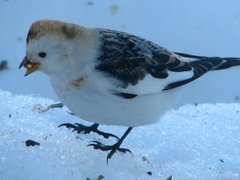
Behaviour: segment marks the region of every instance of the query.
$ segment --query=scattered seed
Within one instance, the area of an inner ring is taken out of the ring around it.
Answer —
[[[151,176],[152,176],[152,172],[150,171],[148,171],[147,174]]]
[[[26,140],[25,142],[26,146],[39,146],[40,144],[41,143],[28,139],[30,140]]]
[[[144,162],[150,163],[150,161],[144,156],[142,156],[143,163]]]
[[[239,99],[239,96],[235,96],[234,99],[237,101],[239,101],[240,97]]]
[[[99,175],[97,179],[98,180],[104,180],[104,176],[103,175]]]
[[[94,2],[93,1],[89,1],[88,0],[87,5],[90,6],[94,5]]]
[[[23,38],[19,36],[17,38],[18,41],[23,41]]]
[[[28,63],[30,64],[27,64],[27,68],[30,69],[28,68],[32,68],[32,64]]]
[[[170,176],[165,180],[172,180],[172,176]]]
[[[115,5],[112,5],[111,8],[111,13],[112,15],[116,15],[117,14],[119,10],[119,6]]]
[[[8,69],[8,65],[7,67],[8,64],[6,60],[2,60],[0,63],[0,70],[3,70]]]
[[[51,109],[58,108],[62,108],[64,106],[63,103],[58,103],[50,105],[46,108],[45,108],[39,104],[35,105],[34,110],[35,111],[39,112],[40,113],[46,112]]]

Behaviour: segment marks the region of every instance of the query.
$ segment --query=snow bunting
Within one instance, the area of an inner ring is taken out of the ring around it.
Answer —
[[[96,141],[89,144],[96,149],[110,152],[107,157],[108,160],[117,151],[125,152],[129,149],[120,148],[121,144],[133,127],[141,126],[155,123],[167,111],[173,108],[181,87],[195,80],[210,71],[225,69],[234,66],[240,65],[240,58],[228,58],[197,56],[181,53],[172,52],[152,42],[139,37],[118,31],[98,28],[88,28],[74,24],[50,20],[41,20],[32,24],[27,36],[27,44],[26,55],[20,65],[20,69],[23,65],[27,70],[26,75],[38,70],[42,71],[49,76],[52,86],[62,103],[68,107],[73,113],[83,119],[95,123],[89,127],[78,124],[73,125],[67,123],[62,125],[87,133],[93,131],[107,136],[104,137],[114,136],[111,134],[102,134],[97,129],[99,124],[126,126],[129,127],[122,137],[113,146],[108,146]]]

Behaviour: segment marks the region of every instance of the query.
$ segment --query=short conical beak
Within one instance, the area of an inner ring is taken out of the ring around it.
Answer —
[[[28,56],[25,56],[22,61],[19,67],[19,70],[23,65],[27,70],[25,74],[25,76],[26,76],[36,71],[36,69],[37,71],[39,67],[39,63],[34,63],[30,62],[28,58],[26,57]]]

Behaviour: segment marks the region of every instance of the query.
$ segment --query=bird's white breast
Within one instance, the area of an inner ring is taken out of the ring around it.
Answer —
[[[132,127],[140,126],[154,123],[168,110],[172,108],[177,99],[177,92],[175,89],[168,91],[160,91],[159,93],[155,93],[146,95],[141,95],[131,99],[125,99],[121,97],[114,95],[112,90],[115,89],[120,90],[116,86],[117,80],[115,83],[112,78],[109,78],[99,73],[92,71],[93,72],[88,71],[84,72],[77,77],[71,78],[67,80],[60,79],[59,76],[51,78],[52,85],[58,96],[63,103],[76,115],[85,120],[99,124],[116,125]]]

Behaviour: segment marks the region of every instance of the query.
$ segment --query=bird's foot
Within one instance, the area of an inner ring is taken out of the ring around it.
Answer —
[[[110,153],[108,153],[107,158],[107,164],[108,162],[108,161],[116,152],[117,151],[124,153],[128,152],[131,153],[131,151],[129,149],[125,148],[120,148],[120,146],[122,142],[122,141],[119,140],[118,142],[112,145],[105,145],[97,141],[92,141],[91,144],[87,145],[90,146],[91,146],[95,149],[98,149],[102,151],[110,151]]]
[[[77,131],[77,133],[81,133],[88,134],[91,132],[93,132],[99,134],[101,136],[102,136],[107,139],[107,138],[112,137],[117,138],[115,139],[119,139],[116,135],[109,133],[103,132],[99,130],[98,131],[98,126],[100,125],[96,124],[96,123],[90,126],[85,126],[81,124],[77,123],[73,124],[69,123],[65,123],[58,126],[59,127],[65,126],[67,128],[71,128],[74,130],[72,131]]]

